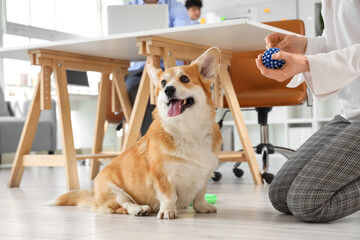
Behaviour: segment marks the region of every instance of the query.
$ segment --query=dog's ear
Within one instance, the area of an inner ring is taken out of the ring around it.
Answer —
[[[161,69],[157,69],[150,64],[147,64],[146,69],[151,81],[152,81],[155,86],[157,86],[159,81],[159,73],[163,71]]]
[[[211,47],[213,48],[210,48],[205,52],[197,59],[191,64],[193,64],[197,63],[199,72],[205,79],[209,79],[212,81],[214,81],[220,69],[221,61],[221,53],[220,49],[216,47]]]

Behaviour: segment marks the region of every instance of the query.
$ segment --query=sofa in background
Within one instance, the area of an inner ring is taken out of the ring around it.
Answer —
[[[0,165],[1,163],[1,154],[16,152],[22,131],[31,102],[32,100],[12,102],[5,102],[4,95],[2,90],[0,87]],[[56,104],[54,100],[52,100],[52,110],[43,110],[41,113],[36,133],[31,151],[48,151],[51,155],[56,149],[57,131],[56,108]]]

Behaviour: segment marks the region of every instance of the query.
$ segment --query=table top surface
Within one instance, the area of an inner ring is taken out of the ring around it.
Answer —
[[[143,60],[146,58],[138,54],[138,48],[136,44],[137,37],[155,36],[178,40],[187,42],[209,46],[214,46],[235,52],[259,50],[265,49],[264,37],[273,32],[277,32],[290,33],[281,29],[246,19],[238,19],[236,20],[230,20],[219,23],[194,25],[174,28],[170,28],[146,31],[97,37],[93,38],[83,38],[53,42],[9,48],[0,48],[0,58],[8,58],[28,60],[28,50],[39,49],[44,49],[69,52],[94,56],[134,61]]]

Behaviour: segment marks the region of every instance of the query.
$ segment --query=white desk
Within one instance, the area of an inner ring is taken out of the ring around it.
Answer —
[[[150,36],[154,36],[177,40],[208,46],[215,46],[235,52],[259,50],[265,48],[264,39],[267,34],[274,32],[278,32],[289,33],[289,32],[263,24],[244,19],[231,20],[213,24],[203,24],[181,27],[157,30],[130,33],[128,34],[121,34],[92,38],[88,38],[60,41],[5,49],[0,47],[0,58],[10,58],[28,60],[28,50],[35,49],[43,49],[68,52],[93,56],[126,60],[132,61],[145,60],[145,57],[138,54],[138,49],[136,46],[136,39],[139,37]]]
[[[99,163],[97,159],[101,157],[103,130],[105,119],[108,93],[110,85],[109,77],[110,73],[114,75],[113,88],[116,92],[125,115],[130,127],[125,139],[124,149],[128,148],[135,143],[138,138],[141,121],[150,92],[150,83],[146,74],[143,75],[136,101],[134,105],[134,111],[131,111],[122,73],[125,69],[129,61],[146,60],[155,66],[159,66],[160,58],[164,59],[165,67],[175,66],[175,59],[188,60],[193,60],[207,48],[211,46],[217,46],[222,50],[223,60],[223,65],[215,86],[215,100],[222,101],[222,90],[224,90],[244,149],[243,153],[223,153],[218,157],[223,161],[241,161],[248,162],[255,183],[262,183],[260,172],[234,90],[226,67],[230,64],[232,52],[260,50],[265,48],[264,40],[265,36],[272,32],[288,32],[266,25],[243,19],[213,24],[197,25],[175,28],[116,35],[87,39],[79,39],[5,49],[0,49],[0,57],[6,58],[27,59],[29,54],[33,64],[42,66],[42,77],[37,86],[32,105],[21,138],[15,159],[9,185],[11,187],[19,187],[23,171],[25,166],[64,166],[66,170],[69,189],[79,189],[76,160],[82,158],[76,156],[73,141],[70,114],[69,98],[66,89],[67,83],[65,73],[66,68],[73,69],[98,71],[102,73],[102,80],[100,84],[93,155],[91,178],[95,177],[99,169]],[[49,108],[48,98],[49,80],[52,71],[54,71],[57,92],[64,151],[63,156],[40,156],[28,155],[30,150],[33,137],[41,110]]]

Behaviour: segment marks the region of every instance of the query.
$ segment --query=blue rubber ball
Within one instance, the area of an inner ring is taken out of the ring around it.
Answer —
[[[263,53],[262,60],[262,62],[265,67],[269,69],[280,69],[284,66],[285,62],[284,60],[280,59],[281,60],[276,60],[271,58],[272,54],[276,53],[277,52],[282,51],[278,48],[271,48],[267,50]]]

